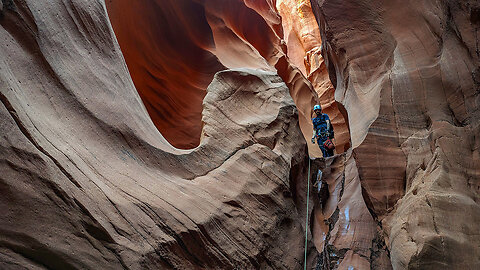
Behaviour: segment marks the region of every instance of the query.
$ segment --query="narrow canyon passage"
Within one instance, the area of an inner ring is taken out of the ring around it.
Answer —
[[[195,148],[200,142],[202,126],[201,120],[202,102],[207,87],[216,72],[230,68],[255,68],[267,70],[276,70],[286,83],[299,110],[301,128],[309,142],[312,108],[317,101],[324,105],[324,111],[330,115],[336,132],[337,152],[341,153],[348,149],[349,143],[348,127],[344,116],[340,112],[334,99],[334,89],[330,82],[320,51],[321,42],[318,27],[308,1],[277,1],[275,6],[275,1],[231,1],[228,6],[216,1],[161,1],[151,0],[133,3],[121,0],[106,2],[110,18],[134,83],[153,121],[161,133],[173,146],[184,149]],[[317,148],[309,145],[313,157],[320,154]]]
[[[68,0],[1,0],[0,5],[0,219],[0,269],[322,269],[480,269],[480,101],[479,2],[475,0],[404,1],[334,0]],[[318,146],[309,142],[312,134],[312,107],[318,102],[332,119],[337,147],[335,157],[322,159]]]
[[[207,70],[202,86],[198,77],[178,78],[174,76],[166,76],[160,81],[201,85],[195,89],[182,87],[182,91],[193,91],[199,95],[192,99],[190,113],[195,111],[196,117],[187,117],[177,113],[178,123],[188,121],[193,128],[189,130],[182,141],[181,136],[170,136],[166,126],[185,134],[182,124],[170,123],[161,118],[168,114],[149,112],[160,131],[175,147],[190,148],[198,145],[201,135],[201,101],[204,90],[216,71],[231,68],[246,67],[276,70],[286,83],[299,111],[300,125],[305,138],[309,138],[311,106],[318,101],[332,118],[336,134],[337,154],[345,153],[328,165],[318,165],[325,172],[323,181],[329,185],[330,199],[319,206],[321,198],[316,202],[313,226],[314,240],[319,253],[326,249],[336,250],[324,255],[322,264],[337,262],[386,268],[390,259],[383,234],[376,231],[384,229],[376,225],[393,211],[397,202],[405,193],[409,185],[407,178],[407,157],[411,151],[405,146],[397,147],[412,134],[411,122],[415,122],[413,129],[427,128],[432,118],[425,111],[428,104],[406,105],[416,94],[402,94],[400,88],[403,65],[412,65],[406,52],[419,45],[409,41],[409,37],[395,19],[399,15],[377,14],[375,7],[369,7],[371,17],[363,17],[361,4],[357,5],[332,1],[321,3],[312,0],[315,13],[308,0],[280,0],[276,1],[234,1],[231,7],[224,7],[216,1],[195,2],[184,1],[160,5],[164,16],[169,24],[157,24],[148,22],[155,16],[134,18],[136,11],[132,10],[126,15],[121,3],[109,4],[110,15],[135,83],[142,96],[158,92],[170,95],[180,92],[172,88],[138,87],[145,76],[136,77],[137,70],[150,70],[148,64],[139,69],[134,67],[138,61],[138,57],[128,57],[136,48],[123,43],[141,39],[142,46],[151,46],[147,40],[154,40],[158,51],[164,47],[181,48],[187,43],[201,50],[195,61],[202,70]],[[130,35],[143,35],[137,31],[127,32],[124,17],[131,17],[144,22],[146,28],[155,28],[146,32],[157,33],[157,39],[147,38],[136,38]],[[209,40],[199,42],[199,37],[186,36],[183,40],[162,33],[164,25],[168,25],[171,33],[185,26],[185,20],[175,19],[184,16],[201,20],[198,24],[190,20],[184,33],[204,33],[200,36]],[[370,22],[364,25],[360,24],[361,32],[351,36],[355,29],[348,29],[349,17]],[[354,151],[350,153],[350,131],[348,113],[352,114]],[[170,67],[161,71],[168,74],[171,66],[162,62],[166,55],[157,59],[158,64]],[[319,156],[317,147],[307,143],[312,156]],[[186,57],[181,66],[190,68],[191,57]],[[344,233],[358,233],[357,239],[345,238]],[[337,44],[333,36],[341,36],[346,44]],[[178,102],[171,101],[167,106],[157,104],[161,111]],[[386,31],[376,24],[382,20],[387,24]],[[475,8],[471,8],[471,19],[475,24]],[[341,257],[328,257],[342,249]],[[325,226],[333,217],[335,222],[330,228]],[[396,2],[388,5],[389,10],[395,10]],[[122,16],[115,15],[115,9],[124,11]],[[148,55],[155,55],[155,50],[150,49]],[[427,43],[432,41],[427,35],[424,39]],[[402,111],[418,111],[402,115]],[[201,14],[196,17],[186,13],[187,9],[191,14]],[[328,40],[322,46],[322,36]],[[330,78],[339,90],[337,94]],[[362,37],[370,37],[372,41],[368,42]],[[335,94],[343,104],[335,101]],[[409,84],[403,89],[413,89]],[[345,184],[350,184],[350,189],[345,189]],[[376,30],[380,35],[369,33]],[[179,72],[185,75],[192,72]]]
[[[338,221],[348,227],[347,233],[365,235],[361,238],[354,239],[337,235],[336,239],[344,241],[343,254],[348,250],[353,259],[345,260],[344,264],[358,265],[354,258],[358,255],[357,245],[362,250],[361,255],[369,257],[368,252],[375,235],[375,225],[362,199],[362,193],[356,188],[343,188],[345,184],[360,187],[358,175],[351,167],[354,162],[351,156],[350,139],[346,113],[339,110],[343,106],[335,101],[333,87],[322,55],[320,31],[309,1],[289,1],[265,2],[265,6],[250,6],[239,3],[229,7],[221,7],[214,1],[199,3],[190,1],[158,2],[152,0],[138,3],[131,7],[128,1],[107,2],[109,15],[134,82],[155,124],[170,143],[179,148],[192,148],[200,143],[202,99],[209,81],[217,71],[232,68],[253,68],[277,71],[287,84],[299,110],[301,126],[303,117],[304,135],[308,143],[312,129],[310,121],[313,103],[319,103],[331,118],[334,126],[337,156],[335,163],[321,169],[325,172],[323,182],[333,186],[343,186],[336,191],[332,190],[332,198],[337,198],[337,202],[331,201],[328,207],[333,210],[323,214],[315,192],[311,193],[317,206],[310,212],[312,240],[318,252],[309,252],[309,264],[324,264],[310,258],[328,257],[324,250],[338,248],[321,239],[332,238],[332,229],[324,226],[336,211],[351,212],[354,220]],[[305,196],[304,183],[291,183],[297,196]],[[382,257],[373,262],[380,265],[388,265],[388,259],[383,251],[377,251]],[[351,179],[340,178],[337,171],[345,171],[348,163]],[[319,156],[318,147],[309,143],[310,155]],[[298,198],[297,209],[304,209],[305,198]],[[180,112],[185,109],[195,117],[185,117]],[[264,18],[265,8],[276,16]],[[239,108],[237,113],[241,114],[248,108]],[[202,71],[202,77],[194,76],[198,71]],[[180,84],[196,85],[200,87],[188,87]],[[316,179],[317,172],[313,171],[312,176]],[[154,109],[151,101],[156,101]],[[317,161],[314,166],[318,171]]]

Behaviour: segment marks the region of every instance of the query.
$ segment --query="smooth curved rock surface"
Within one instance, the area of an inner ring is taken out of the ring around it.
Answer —
[[[311,136],[312,125],[310,119],[313,105],[317,102],[315,93],[310,83],[297,68],[291,64],[282,41],[283,33],[281,19],[275,8],[275,1],[234,0],[230,1],[218,0],[199,1],[195,0],[150,0],[132,3],[126,0],[106,1],[110,18],[133,80],[156,126],[173,146],[183,149],[195,148],[200,142],[202,125],[201,118],[201,105],[205,90],[216,72],[230,68],[257,68],[267,70],[276,70],[289,87],[291,95],[299,110],[299,118],[300,126],[306,138]],[[318,147],[309,145],[311,152],[321,156]]]
[[[154,123],[166,139],[175,147],[185,149],[197,147],[200,143],[202,102],[205,92],[215,73],[226,68],[211,51],[215,49],[214,37],[207,21],[204,8],[201,4],[190,1],[128,1],[111,1],[106,1],[110,18],[134,83]]]
[[[2,210],[2,253],[7,256],[2,261],[4,266],[12,264],[41,266],[49,268],[205,268],[231,269],[235,268],[290,269],[298,268],[303,253],[302,226],[290,193],[290,168],[299,164],[306,150],[296,120],[296,109],[292,100],[288,98],[288,90],[279,77],[271,73],[238,70],[219,73],[209,87],[204,103],[205,139],[197,149],[188,153],[172,154],[155,147],[140,139],[135,131],[117,127],[103,128],[85,120],[79,123],[89,124],[88,132],[81,132],[75,129],[64,134],[55,133],[57,140],[47,140],[39,134],[46,131],[34,109],[42,104],[20,99],[15,88],[2,94],[2,127],[9,131],[2,141]],[[260,116],[258,109],[272,113]],[[241,107],[249,109],[243,113],[238,113]],[[52,117],[49,121],[65,122]],[[32,107],[25,111],[26,101]],[[96,136],[88,137],[92,131]],[[289,140],[295,135],[297,140]]]
[[[203,141],[195,150],[179,150],[172,147],[156,129],[131,81],[102,2],[52,1],[47,5],[38,1],[26,1],[4,6],[0,30],[0,70],[0,124],[2,132],[0,143],[0,268],[59,269],[77,268],[96,269],[143,269],[148,268],[205,269],[297,269],[302,267],[303,241],[302,213],[298,213],[295,204],[301,194],[293,194],[290,187],[300,180],[291,170],[304,170],[305,142],[299,128],[297,110],[286,86],[276,72],[246,69],[229,70],[217,73],[209,86],[203,104]]]
[[[322,105],[323,112],[328,114],[332,122],[335,133],[336,154],[340,154],[346,151],[350,148],[350,138],[347,117],[343,114],[334,98],[334,94],[335,90],[329,78],[328,72],[321,51],[321,40],[319,28],[312,10],[309,0],[294,1],[288,0],[278,0],[276,4],[278,11],[281,16],[285,42],[287,47],[287,55],[291,62],[302,71],[302,73],[311,83],[318,96],[318,103]]]
[[[398,1],[378,2],[364,1],[312,0],[312,5],[321,29],[324,52],[332,80],[336,87],[335,98],[344,105],[348,113],[352,142],[365,202],[377,221],[381,223],[394,269],[476,269],[480,267],[480,254],[478,233],[480,214],[479,172],[480,168],[478,132],[480,124],[480,81],[478,77],[480,66],[478,46],[479,42],[477,13],[479,9],[479,1]]]

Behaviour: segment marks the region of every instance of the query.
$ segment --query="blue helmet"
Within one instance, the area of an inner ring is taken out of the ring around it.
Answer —
[[[313,109],[314,111],[317,110],[321,110],[321,106],[317,104],[318,105],[315,105]]]

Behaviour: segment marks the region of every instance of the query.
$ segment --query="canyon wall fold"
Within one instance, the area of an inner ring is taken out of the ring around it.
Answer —
[[[296,269],[302,268],[305,210],[296,207],[304,203],[306,143],[299,126],[298,110],[290,95],[290,90],[273,69],[229,69],[212,74],[199,105],[203,139],[194,150],[180,150],[175,148],[159,133],[141,99],[144,93],[136,91],[107,15],[105,3],[98,1],[49,1],[48,5],[40,1],[3,1],[0,22],[0,130],[0,268],[63,269]],[[208,40],[196,40],[208,49]]]
[[[200,143],[202,126],[201,118],[202,100],[205,95],[205,90],[216,72],[230,68],[253,68],[276,71],[289,87],[291,95],[299,110],[300,126],[306,137],[310,137],[312,128],[311,121],[312,107],[318,101],[311,84],[287,56],[287,49],[282,39],[283,35],[282,20],[275,7],[275,1],[221,0],[198,1],[194,0],[150,0],[132,3],[126,0],[106,1],[108,13],[133,80],[138,91],[155,125],[170,143],[177,148],[186,149],[194,148]],[[310,150],[317,155],[321,155],[318,147],[309,145]]]
[[[380,2],[362,1],[312,0],[312,6],[320,27],[325,59],[336,89],[334,98],[345,107],[348,114],[354,156],[366,205],[381,227],[394,269],[476,269],[480,267],[480,255],[478,231],[480,215],[479,173],[480,79],[478,1],[384,1]]]
[[[94,1],[68,0],[1,0],[0,7],[0,269],[303,269],[305,238],[308,269],[480,269],[480,39],[480,4],[473,0],[410,1],[322,0],[116,0]],[[310,144],[312,107],[320,102],[333,121],[337,148],[335,157],[310,159],[321,155],[317,145]]]

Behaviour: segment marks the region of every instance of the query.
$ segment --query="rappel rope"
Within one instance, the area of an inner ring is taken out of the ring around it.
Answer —
[[[310,177],[310,168],[311,160],[309,155],[308,171],[307,184],[307,203],[306,214],[305,233],[305,247],[304,266],[304,270],[306,270],[307,262],[307,249],[308,231],[308,223],[309,205],[309,195]]]

